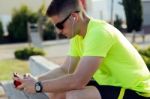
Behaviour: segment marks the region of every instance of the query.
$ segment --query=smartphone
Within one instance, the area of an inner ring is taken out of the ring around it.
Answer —
[[[17,80],[14,80],[13,82],[15,86],[15,88],[19,86],[20,84],[21,86],[21,82]],[[19,78],[19,75],[17,73],[13,73],[13,76]]]

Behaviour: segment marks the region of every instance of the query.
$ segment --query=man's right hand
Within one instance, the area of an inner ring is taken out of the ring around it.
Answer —
[[[13,81],[14,79],[13,83],[16,89],[19,85],[23,84],[19,81],[19,77],[20,79],[21,77],[19,74],[15,73],[13,73]]]
[[[32,79],[36,81],[37,81],[37,78],[33,76],[29,73],[27,73],[22,76],[21,75],[17,73],[13,73],[13,83],[15,87],[16,88],[20,90],[24,89],[22,88],[18,88],[18,86],[20,86],[22,84],[21,79]]]

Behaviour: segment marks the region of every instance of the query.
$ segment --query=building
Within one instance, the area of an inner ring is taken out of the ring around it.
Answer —
[[[112,20],[111,19],[111,6],[112,0],[86,0],[87,7],[87,11],[89,15],[95,18],[102,19],[108,21]],[[125,20],[124,10],[123,6],[118,3],[122,1],[123,0],[114,0],[113,7],[113,20],[115,20],[115,16],[118,15],[119,15],[119,17],[123,20]]]
[[[111,3],[112,0],[86,0],[87,11],[89,15],[95,18],[102,19],[108,21],[110,21],[111,17],[110,19]],[[143,29],[145,33],[150,33],[150,10],[149,12],[150,8],[150,0],[141,0],[143,9]],[[113,10],[114,8],[113,13],[113,20],[115,20],[115,15],[119,15],[120,18],[124,21],[126,20],[125,15],[124,9],[122,5],[121,5],[118,3],[123,1],[121,0],[114,0],[114,2],[113,6],[114,4],[113,8],[114,6]]]
[[[149,12],[150,8],[150,0],[142,0],[143,12],[143,17],[144,21],[143,19],[143,25],[150,25],[150,10]]]
[[[4,21],[3,22],[5,32],[6,31],[6,27],[9,22],[11,19],[11,17],[10,17],[13,10],[13,8],[20,8],[20,6],[25,5],[26,5],[34,11],[37,11],[42,4],[44,2],[46,6],[47,7],[51,1],[52,0],[12,0],[14,1],[8,0],[0,0],[0,8],[1,6],[0,13],[0,20]],[[110,18],[111,8],[111,1],[113,0],[80,0],[83,2],[84,6],[84,7],[89,15],[95,18],[100,19],[107,20],[105,21],[110,21],[111,17]],[[150,0],[142,0],[143,12],[143,16],[144,22],[143,20],[143,25],[146,30],[146,32],[149,27],[146,27],[150,25],[150,10],[149,12],[150,6]],[[123,1],[121,0],[114,0],[113,20],[115,20],[115,15],[119,15],[119,16],[122,20],[126,20],[125,19],[124,9],[123,6],[118,3]]]
[[[143,27],[144,33],[150,33],[150,10],[149,12],[150,8],[150,0],[142,0],[143,12]]]

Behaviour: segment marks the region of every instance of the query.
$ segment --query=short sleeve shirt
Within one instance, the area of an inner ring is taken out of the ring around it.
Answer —
[[[137,51],[132,45],[117,29],[103,21],[94,19],[91,18],[89,24],[88,22],[87,32],[84,38],[78,35],[71,39],[70,46],[69,55],[72,56],[77,56],[81,57],[88,56],[96,56],[103,57],[104,59],[97,70],[93,76],[94,79],[101,85],[106,85],[119,86],[137,91],[143,93],[142,95],[146,96],[150,96],[150,73],[146,65],[141,57]]]

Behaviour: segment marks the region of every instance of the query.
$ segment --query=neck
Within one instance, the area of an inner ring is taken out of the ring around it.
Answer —
[[[90,21],[90,19],[84,12],[82,15],[80,26],[80,31],[79,35],[83,37],[84,38],[86,34],[89,21]]]

